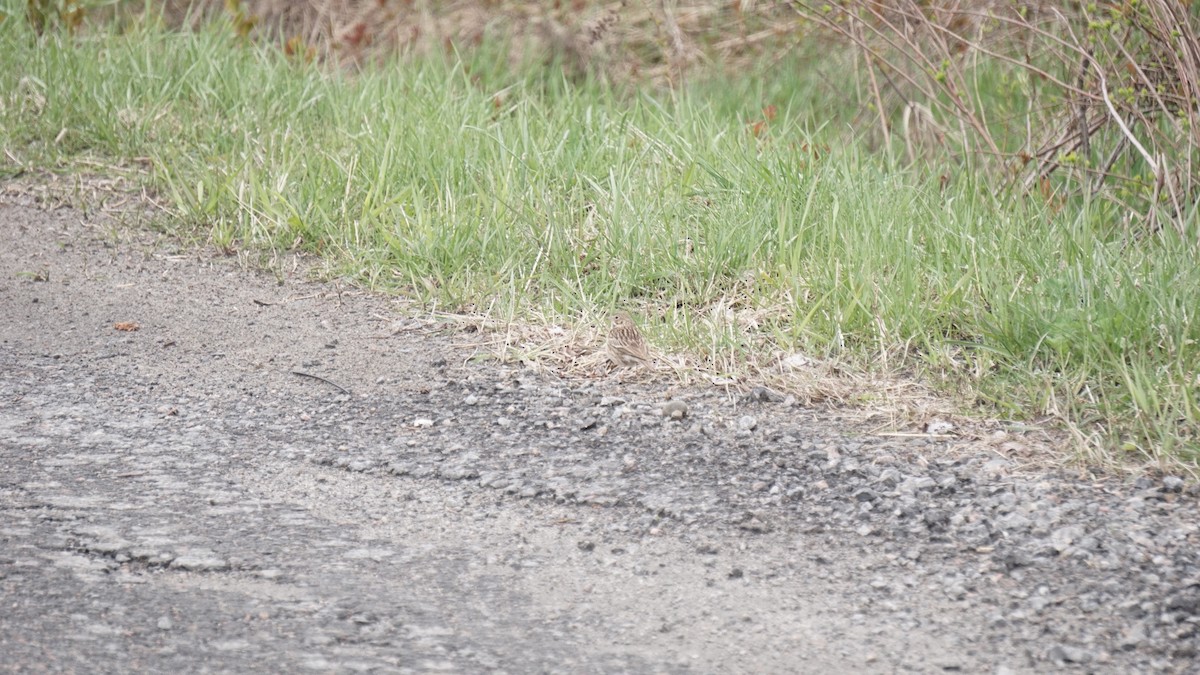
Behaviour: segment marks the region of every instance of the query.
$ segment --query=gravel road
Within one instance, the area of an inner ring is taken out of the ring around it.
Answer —
[[[459,324],[424,321],[395,302],[305,281],[302,273],[259,274],[225,258],[65,209],[46,211],[12,199],[0,205],[0,611],[0,670],[11,672],[262,672],[481,673],[1200,672],[1200,569],[1196,487],[1174,476],[1094,480],[1020,467],[996,452],[954,450],[946,439],[881,437],[854,430],[833,411],[717,390],[602,379],[575,380],[479,358]]]

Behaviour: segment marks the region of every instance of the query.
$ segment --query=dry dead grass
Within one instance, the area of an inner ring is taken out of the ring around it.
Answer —
[[[1071,434],[1064,419],[1047,418],[1032,424],[1015,424],[965,413],[967,406],[901,372],[869,372],[830,360],[767,350],[753,350],[734,361],[717,362],[692,351],[673,351],[652,345],[654,369],[615,369],[608,363],[605,351],[607,315],[584,316],[570,326],[535,317],[523,322],[510,322],[480,314],[432,312],[422,314],[423,320],[405,319],[393,322],[396,331],[447,327],[463,336],[459,346],[475,351],[476,357],[514,363],[570,380],[616,379],[623,382],[657,383],[663,386],[663,401],[688,388],[716,387],[736,398],[760,395],[782,403],[790,396],[797,405],[825,409],[847,427],[847,432],[886,437],[926,437],[945,441],[948,455],[986,452],[1011,461],[1015,467],[1033,469],[1072,466],[1087,472],[1068,451]]]
[[[747,0],[662,2],[649,0],[531,2],[515,0],[311,0],[169,0],[161,6],[169,25],[196,27],[219,16],[232,20],[235,29],[249,38],[277,43],[287,53],[311,60],[329,61],[350,67],[404,53],[416,55],[469,50],[484,43],[508,45],[508,58],[513,67],[532,61],[558,59],[571,74],[597,76],[613,81],[646,84],[678,84],[694,66],[718,63],[732,71],[765,53],[784,55],[802,36],[805,23],[788,3]]]

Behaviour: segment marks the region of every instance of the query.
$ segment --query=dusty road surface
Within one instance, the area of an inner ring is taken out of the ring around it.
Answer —
[[[1200,589],[1196,491],[1177,477],[1092,481],[1019,470],[998,454],[950,454],[945,439],[896,439],[856,433],[827,411],[700,388],[673,392],[689,413],[679,421],[661,414],[669,382],[625,384],[617,377],[575,381],[471,358],[473,337],[450,323],[423,322],[386,301],[304,281],[244,271],[231,259],[176,246],[66,209],[47,211],[10,200],[0,206],[0,630],[0,669],[15,672],[446,672],[485,673],[1197,672]]]

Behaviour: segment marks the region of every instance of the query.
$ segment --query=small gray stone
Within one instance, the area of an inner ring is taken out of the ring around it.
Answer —
[[[471,479],[479,477],[479,471],[475,468],[459,465],[441,467],[438,473],[441,478],[448,480],[460,480]]]
[[[1163,488],[1168,492],[1176,493],[1181,492],[1185,484],[1184,479],[1176,476],[1168,476],[1163,478]]]
[[[1015,533],[1028,531],[1031,526],[1031,522],[1029,518],[1019,513],[1014,512],[1002,516],[996,519],[995,524],[1003,531]]]
[[[1056,645],[1049,650],[1047,656],[1049,660],[1062,663],[1086,663],[1091,662],[1094,658],[1093,653],[1087,650],[1081,648],[1063,645]]]
[[[1173,594],[1166,602],[1165,607],[1168,611],[1180,612],[1192,616],[1200,616],[1200,586],[1192,586],[1183,589]]]
[[[937,670],[953,672],[962,670],[963,664],[962,660],[952,655],[942,655],[932,659],[931,663]]]
[[[993,560],[1007,571],[1011,571],[1023,567],[1030,567],[1033,563],[1033,559],[1027,552],[1019,550],[1010,550],[993,557]]]
[[[911,477],[907,478],[897,486],[897,491],[903,494],[913,494],[930,489],[936,486],[936,482],[933,479],[925,476],[919,477]]]
[[[999,476],[1005,474],[1008,470],[1012,463],[1008,459],[999,458],[988,461],[982,466],[982,473],[988,476]]]
[[[362,459],[346,462],[345,466],[349,471],[361,473],[366,471],[374,467],[375,463],[374,460]]]
[[[950,515],[948,511],[937,509],[930,509],[923,514],[922,519],[930,528],[944,528],[950,520]]]
[[[967,589],[961,579],[953,578],[945,581],[943,585],[943,591],[951,600],[961,600],[965,598],[967,593]]]
[[[1139,622],[1127,628],[1123,633],[1117,644],[1118,648],[1125,651],[1136,649],[1144,644],[1147,640],[1148,636],[1144,624]]]
[[[944,435],[954,430],[955,426],[951,422],[935,419],[927,422],[925,429],[925,433],[931,435]]]
[[[223,570],[228,568],[228,562],[218,557],[210,552],[193,552],[177,556],[171,563],[171,567],[202,572]]]
[[[742,516],[737,523],[737,527],[746,531],[758,534],[768,533],[772,529],[769,524],[757,515],[751,513],[747,513]]]
[[[1080,539],[1084,536],[1085,532],[1084,527],[1077,525],[1070,525],[1055,530],[1050,537],[1050,544],[1057,552],[1061,553],[1066,550],[1076,541]]]
[[[785,396],[765,386],[758,386],[753,388],[747,397],[749,400],[759,402],[780,402],[785,400]]]
[[[674,420],[680,420],[687,416],[689,411],[687,404],[682,401],[677,399],[673,399],[665,403],[662,408],[662,415]]]
[[[751,431],[757,427],[757,421],[755,417],[748,415],[746,415],[739,418],[737,424],[739,430],[746,431]]]
[[[868,488],[862,488],[854,493],[855,500],[861,502],[871,502],[876,501],[879,497],[875,491]]]

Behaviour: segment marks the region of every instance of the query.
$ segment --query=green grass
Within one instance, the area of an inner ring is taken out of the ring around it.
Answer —
[[[407,294],[443,309],[486,312],[503,319],[595,322],[612,307],[633,308],[662,348],[691,351],[721,370],[776,352],[800,351],[863,369],[915,372],[991,414],[1020,420],[1055,414],[1074,425],[1093,459],[1148,459],[1194,465],[1200,455],[1196,308],[1200,306],[1195,234],[1132,237],[1109,206],[1075,205],[1056,213],[1031,198],[991,197],[984,180],[957,174],[946,185],[894,167],[844,138],[845,111],[827,103],[795,63],[735,86],[717,76],[672,94],[618,91],[592,83],[571,83],[551,67],[507,68],[499,51],[484,47],[461,60],[395,61],[351,75],[291,61],[274,48],[244,45],[219,25],[191,35],[142,25],[75,38],[50,33],[39,44],[20,20],[0,23],[0,176],[26,166],[73,172],[84,158],[114,163],[149,157],[151,186],[173,205],[176,229],[237,249],[300,249],[324,255],[338,271],[371,288]],[[750,126],[771,103],[779,114],[757,137]]]

